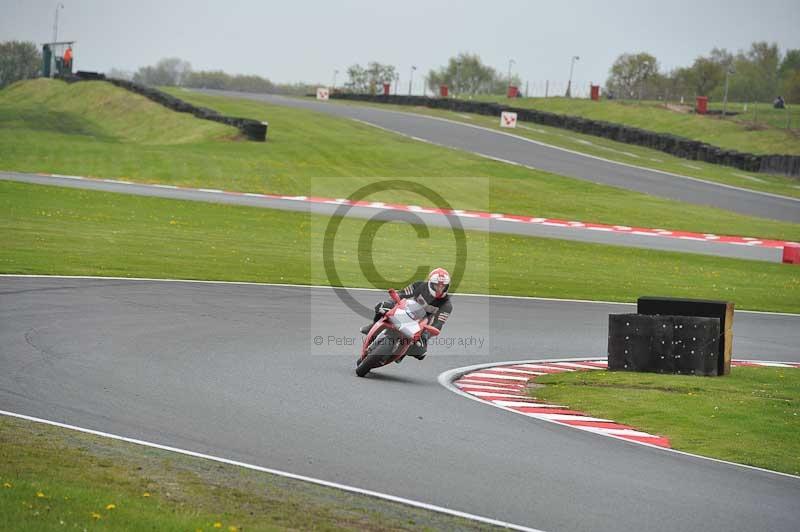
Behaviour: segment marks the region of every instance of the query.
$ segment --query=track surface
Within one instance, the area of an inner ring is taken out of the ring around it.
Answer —
[[[133,437],[392,494],[546,530],[720,530],[795,530],[800,516],[800,480],[670,453],[567,429],[491,408],[455,395],[438,384],[435,377],[446,369],[491,361],[601,355],[605,352],[607,313],[633,311],[628,305],[456,296],[454,316],[445,330],[445,338],[484,338],[484,347],[435,348],[424,362],[404,361],[363,380],[354,377],[354,346],[314,346],[313,337],[343,334],[357,340],[362,319],[348,311],[330,289],[119,280],[0,277],[0,409]],[[736,357],[800,361],[800,317],[738,312],[734,323]],[[366,305],[380,299],[381,292],[362,291],[352,293]]]
[[[800,199],[761,193],[673,175],[605,160],[536,143],[491,130],[478,128],[468,125],[414,114],[378,109],[373,107],[270,95],[211,90],[199,91],[205,93],[261,101],[276,105],[309,109],[342,117],[358,119],[390,130],[438,144],[509,161],[562,175],[614,186],[662,197],[702,205],[708,205],[744,214],[800,223]]]
[[[494,219],[460,218],[463,228],[498,233],[550,238],[667,251],[693,253],[732,258],[778,262],[782,261],[782,249],[754,246],[745,246],[726,243],[646,236],[629,233],[592,231],[587,229],[567,228],[535,224],[524,224]],[[96,180],[11,172],[0,172],[0,179],[35,184],[47,185],[175,199],[221,203],[245,206],[307,212],[330,216],[336,212],[338,205],[312,203],[283,199],[230,194],[198,189],[165,188],[161,185],[139,184],[109,180]],[[415,213],[415,216],[431,226],[450,227],[450,223],[445,216],[437,214]],[[348,217],[371,218],[376,215],[376,208],[353,207],[347,213]]]

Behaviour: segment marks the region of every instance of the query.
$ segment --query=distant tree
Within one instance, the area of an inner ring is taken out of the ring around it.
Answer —
[[[156,86],[181,86],[191,73],[191,66],[189,62],[176,58],[166,58],[161,60],[154,66],[148,66],[139,68],[133,76],[133,81],[147,85]]]
[[[348,79],[344,85],[347,90],[358,93],[365,93],[368,91],[369,87],[367,80],[367,74],[365,69],[358,64],[353,64],[347,70]]]
[[[778,86],[778,71],[780,63],[780,53],[777,44],[769,44],[766,42],[756,42],[751,45],[751,49],[747,52],[746,57],[752,64],[755,68],[758,75],[762,81],[762,86],[767,99],[773,98],[777,96]]]
[[[782,78],[785,76],[791,76],[796,71],[800,71],[800,49],[791,49],[787,50],[780,64],[779,70],[779,74]]]
[[[41,53],[36,44],[32,42],[12,41],[0,42],[0,88],[4,87],[14,82],[35,77],[39,75],[42,63],[42,58]]]
[[[793,104],[800,104],[800,69],[792,70],[792,74],[783,79],[781,90],[782,94],[787,102]]]
[[[229,89],[230,81],[230,76],[224,72],[219,70],[213,71],[194,71],[189,74],[185,81],[185,86],[198,88],[224,90]]]
[[[393,83],[397,74],[395,66],[372,61],[367,64],[366,68],[358,64],[354,64],[347,69],[347,73],[348,79],[345,83],[345,88],[350,91],[360,93],[374,92],[379,89],[383,83]]]
[[[115,68],[111,68],[106,75],[109,78],[115,79],[132,80],[134,75],[133,72],[123,70]]]
[[[509,84],[520,86],[520,78],[512,75],[511,80],[499,73],[492,67],[483,63],[477,54],[461,53],[457,56],[449,58],[447,65],[428,72],[428,89],[437,92],[440,85],[446,85],[457,93],[475,94],[484,93],[504,94]]]
[[[370,87],[379,85],[380,84],[393,82],[397,77],[397,72],[395,66],[382,64],[377,62],[369,62],[366,69],[367,80]]]
[[[711,50],[709,55],[709,59],[714,62],[725,67],[729,66],[733,63],[735,58],[733,54],[726,49],[721,49],[716,47]]]
[[[641,52],[634,54],[626,53],[619,56],[610,69],[610,76],[606,83],[606,87],[624,97],[630,97],[641,94],[646,82],[658,74],[659,67],[657,59],[649,53]]]
[[[780,53],[776,44],[769,44],[765,42],[754,42],[748,51],[739,51],[729,62],[731,73],[729,79],[729,101],[772,101],[778,93],[780,88],[779,67],[780,63]],[[724,90],[724,78],[725,70],[723,70],[723,81],[716,88],[713,95],[715,99],[723,98]]]
[[[725,66],[711,57],[701,57],[696,58],[688,72],[687,80],[697,96],[709,95],[724,79],[725,73]]]
[[[780,91],[788,103],[796,104],[800,103],[800,49],[793,49],[787,51],[779,67]]]

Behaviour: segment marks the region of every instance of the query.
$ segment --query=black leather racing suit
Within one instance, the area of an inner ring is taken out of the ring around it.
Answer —
[[[428,323],[441,331],[445,323],[452,313],[452,303],[448,294],[444,298],[438,299],[431,294],[426,281],[416,281],[397,293],[400,297],[406,299],[414,299],[426,310],[428,317]],[[375,306],[375,311],[374,322],[382,317],[384,313],[394,306],[394,301],[386,301],[380,303]],[[423,352],[427,347],[428,334],[426,332],[422,334]]]

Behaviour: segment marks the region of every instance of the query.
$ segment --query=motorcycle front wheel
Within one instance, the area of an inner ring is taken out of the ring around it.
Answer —
[[[356,369],[357,376],[362,377],[366,376],[372,369],[384,365],[392,356],[394,344],[393,342],[379,342],[378,345],[371,346],[367,355],[358,365]]]

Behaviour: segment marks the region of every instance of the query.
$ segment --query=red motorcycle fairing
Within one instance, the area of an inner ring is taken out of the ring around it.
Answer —
[[[389,294],[396,305],[384,314],[379,320],[374,323],[367,335],[362,345],[359,362],[365,358],[369,347],[380,332],[385,329],[396,330],[396,328],[389,320],[395,313],[406,308],[407,300],[400,297],[394,289],[390,289]],[[403,357],[411,346],[419,340],[423,331],[427,331],[433,336],[438,335],[440,331],[427,323],[427,318],[424,318],[419,321],[420,329],[411,339],[406,338],[400,339],[403,347],[389,359],[380,365],[387,365]]]

